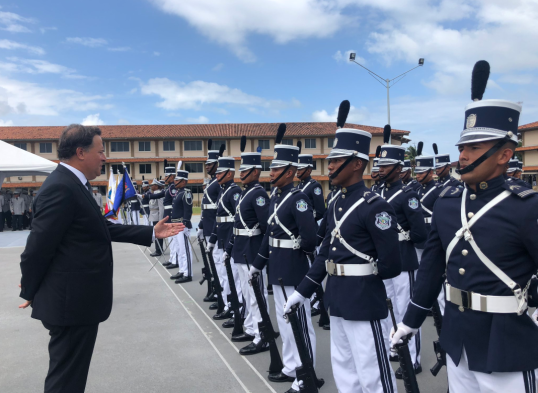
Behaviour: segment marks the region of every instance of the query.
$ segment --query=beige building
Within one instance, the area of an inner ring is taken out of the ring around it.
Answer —
[[[182,161],[182,169],[189,171],[189,187],[196,193],[200,193],[203,180],[207,176],[204,165],[207,155],[207,142],[210,137],[213,141],[213,150],[217,150],[222,143],[226,145],[225,156],[233,156],[236,160],[236,170],[240,164],[240,139],[243,134],[247,137],[246,151],[253,152],[261,149],[263,167],[261,181],[269,190],[269,165],[273,155],[274,139],[279,123],[257,123],[250,124],[165,125],[137,125],[101,126],[107,162],[103,167],[101,176],[92,181],[92,185],[101,187],[103,193],[106,188],[111,170],[117,173],[117,166],[125,163],[133,179],[140,183],[143,177],[149,180],[163,176],[165,159],[177,166],[178,161]],[[312,176],[321,183],[324,189],[324,196],[328,191],[328,174],[326,158],[333,144],[336,128],[334,123],[287,123],[287,130],[283,143],[296,145],[298,141],[302,141],[302,154],[313,153],[315,164]],[[40,156],[57,162],[57,146],[59,137],[64,127],[1,127],[0,132],[0,139]],[[46,178],[38,176],[28,176],[20,178],[6,178],[2,188],[38,188]],[[362,129],[373,134],[369,155],[373,157],[377,146],[382,144],[382,128],[347,123],[346,127]],[[408,141],[409,131],[392,129],[392,143],[401,144]],[[371,162],[366,172],[365,181],[370,181]],[[202,195],[195,195],[196,202]],[[236,181],[240,182],[236,171]]]
[[[516,151],[522,154],[523,168],[523,178],[532,185],[535,180],[538,173],[538,122],[533,122],[519,127],[518,129],[522,146],[517,148]]]

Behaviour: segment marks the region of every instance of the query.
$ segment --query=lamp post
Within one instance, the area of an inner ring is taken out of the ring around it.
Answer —
[[[415,69],[424,65],[424,58],[419,58],[418,65],[403,73],[391,79],[387,79],[383,78],[361,64],[354,60],[356,59],[356,53],[350,53],[349,61],[353,62],[363,68],[377,81],[386,87],[387,95],[387,111],[388,123],[390,126],[390,88],[393,86],[406,76],[410,72]]]

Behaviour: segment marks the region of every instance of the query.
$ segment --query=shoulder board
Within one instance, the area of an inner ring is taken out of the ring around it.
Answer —
[[[504,183],[504,188],[510,191],[518,196],[523,199],[524,199],[534,194],[538,194],[533,189],[529,189],[525,187],[514,184]]]
[[[259,188],[263,188],[260,184],[256,184],[253,188],[258,189]]]
[[[439,198],[448,197],[460,197],[462,193],[463,189],[458,187],[446,186],[443,190],[439,195]]]
[[[406,192],[413,191],[413,189],[410,185],[410,184],[407,185],[402,187],[402,191],[406,193]]]
[[[365,191],[363,195],[364,198],[368,204],[369,204],[380,196],[380,195],[372,191]]]
[[[293,188],[293,189],[289,192],[293,194],[294,193],[301,192],[303,191],[297,188]]]
[[[438,188],[443,188],[444,187],[443,183],[437,183],[436,186]]]

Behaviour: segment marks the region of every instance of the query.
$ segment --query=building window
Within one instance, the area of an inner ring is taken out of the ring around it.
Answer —
[[[202,149],[202,141],[184,141],[184,150],[187,151],[201,151]]]
[[[163,151],[175,151],[175,141],[163,141]]]
[[[269,161],[262,161],[261,163],[262,169],[260,170],[265,171],[270,171],[270,166],[271,162]]]
[[[335,138],[333,137],[329,137],[328,140],[328,146],[329,148],[333,148],[334,144],[334,142]]]
[[[293,145],[293,139],[282,139],[282,140],[281,144],[286,145]]]
[[[267,192],[270,192],[272,190],[272,186],[270,182],[261,182],[263,183],[259,183],[265,188],[263,189]]]
[[[316,170],[317,168],[317,161],[315,160],[314,159],[312,163],[313,167],[312,170]]]
[[[27,149],[27,143],[22,143],[22,142],[20,143],[14,143],[14,146],[26,151]]]
[[[151,150],[151,142],[147,141],[143,141],[145,142],[139,142],[139,151],[142,152],[150,152]]]
[[[224,140],[213,140],[211,150],[219,150],[222,144],[223,145],[224,145],[226,150],[226,141]]]
[[[106,169],[105,165],[102,165],[101,168],[101,175],[107,174],[106,173]]]
[[[262,149],[268,149],[270,148],[270,144],[269,140],[259,140],[258,147]]]
[[[40,153],[52,153],[52,143],[50,142],[46,142],[48,143],[40,143]]]
[[[119,168],[123,167],[122,166],[122,164],[111,164],[111,169],[112,173],[117,174],[119,174],[120,173]],[[125,166],[130,175],[131,174],[130,165],[131,164],[125,164]]]
[[[142,174],[151,174],[151,164],[139,164],[139,173]]]
[[[129,142],[110,142],[111,144],[111,152],[128,152],[130,151],[129,146]]]
[[[314,138],[310,138],[312,139],[307,138],[306,140],[305,138],[305,148],[311,149],[315,149],[316,147],[316,139]]]
[[[189,188],[193,194],[195,194],[193,193],[199,194],[203,193],[203,189],[202,186],[198,185],[189,185]]]
[[[189,172],[190,173],[203,173],[204,169],[203,168],[203,163],[185,163],[185,170]]]

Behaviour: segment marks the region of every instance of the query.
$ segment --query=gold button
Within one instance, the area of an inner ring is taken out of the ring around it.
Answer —
[[[336,251],[336,247],[333,247],[332,250],[335,251]]]
[[[463,306],[459,306],[458,308],[460,312],[464,312],[464,307]]]
[[[476,199],[476,195],[475,194],[471,194],[470,197],[471,200],[475,200]]]
[[[342,208],[339,208],[339,211],[342,211]]]
[[[462,251],[462,255],[465,256],[469,255],[468,254],[468,250],[464,249]]]
[[[474,213],[470,212],[467,214],[468,218],[472,218],[474,215]]]
[[[342,195],[342,199],[345,199],[345,195]]]
[[[461,268],[459,270],[460,275],[464,275],[465,273],[465,269]]]
[[[270,255],[272,252],[273,251],[269,251]]]
[[[275,225],[274,221],[271,225]]]
[[[273,235],[273,232],[271,232],[271,235]]]
[[[218,225],[215,226],[218,228]]]

